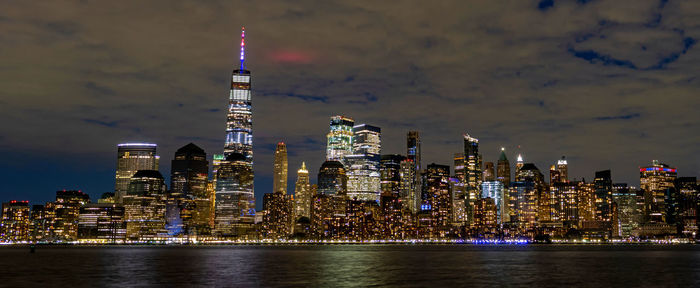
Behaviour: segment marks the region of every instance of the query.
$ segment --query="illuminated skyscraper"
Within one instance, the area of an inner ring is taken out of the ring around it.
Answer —
[[[496,177],[494,169],[494,163],[492,162],[484,162],[483,181],[495,181],[496,179]]]
[[[253,160],[252,112],[251,91],[251,72],[245,68],[245,29],[243,28],[241,33],[240,60],[240,66],[232,72],[226,128],[226,137],[224,151],[224,158],[233,153],[242,154],[247,162],[252,164]]]
[[[413,162],[416,168],[415,170],[419,172],[421,169],[421,142],[420,135],[419,131],[409,131],[407,135],[407,158]]]
[[[273,185],[273,192],[281,192],[286,195],[287,193],[288,170],[287,153],[287,149],[285,143],[279,142],[276,149],[274,157]]]
[[[401,169],[400,176],[401,177],[400,188],[401,193],[400,198],[403,203],[402,207],[409,209],[413,215],[418,212],[421,198],[418,192],[420,190],[416,186],[416,173],[415,166],[413,161],[409,159],[404,159],[400,164]]]
[[[563,182],[567,182],[568,180],[568,162],[565,157],[563,155],[561,159],[557,161],[557,170],[559,173],[560,181]]]
[[[13,201],[2,203],[2,213],[0,219],[0,240],[10,242],[22,242],[30,240],[30,216],[29,201],[19,201],[13,200]]]
[[[430,235],[434,236],[443,237],[447,231],[448,227],[452,221],[452,215],[451,211],[452,207],[449,179],[450,167],[446,165],[433,164],[428,165],[424,174],[425,178],[423,194],[423,201],[421,206],[421,210],[429,213],[430,217],[429,224]]]
[[[244,154],[238,153],[230,153],[225,160],[221,162],[217,172],[215,210],[215,227],[214,234],[226,237],[239,237],[247,235],[254,230],[255,212],[255,198],[253,192],[253,175],[252,166]]]
[[[471,223],[473,212],[474,203],[481,195],[481,185],[483,176],[482,171],[482,160],[478,150],[479,146],[479,142],[478,139],[474,138],[467,134],[464,134],[464,160],[465,174],[464,185],[466,193],[465,194],[465,204],[467,208],[467,220]]]
[[[336,196],[347,197],[347,178],[346,171],[342,163],[335,161],[325,161],[319,169],[318,178],[318,194],[330,196]]]
[[[518,154],[516,161],[516,181],[521,181],[517,179],[517,174],[519,170],[523,167],[524,163],[524,162],[523,158],[521,154]]]
[[[595,188],[596,218],[597,221],[601,222],[601,225],[609,230],[612,230],[612,211],[613,199],[612,195],[613,191],[611,174],[611,170],[604,170],[595,172],[594,184]]]
[[[499,181],[492,180],[482,182],[482,193],[481,198],[489,198],[493,200],[497,210],[497,223],[501,223],[508,222],[507,204],[504,185]]]
[[[389,154],[387,155],[381,155],[380,173],[381,175],[381,191],[382,195],[394,195],[399,197],[404,195],[401,190],[401,175],[402,171],[401,168],[401,164],[406,158],[405,156],[396,154]]]
[[[330,123],[330,131],[327,135],[327,150],[326,161],[338,161],[342,162],[345,161],[345,156],[353,154],[353,132],[354,120],[343,116],[332,116]]]
[[[361,124],[353,127],[353,155],[345,155],[345,160],[348,178],[348,198],[363,201],[374,201],[378,202],[380,198],[380,173],[379,169],[380,163],[381,141],[381,129],[377,127],[365,124]]]
[[[171,162],[171,182],[170,189],[172,195],[190,199],[203,198],[207,198],[206,186],[208,179],[208,162],[206,158],[206,153],[199,147],[192,143],[189,143],[176,151],[174,159]]]
[[[421,204],[421,195],[422,183],[420,182],[422,179],[421,175],[422,165],[421,161],[422,157],[421,152],[421,140],[419,131],[409,131],[407,134],[407,160],[413,162],[413,168],[411,172],[414,178],[412,179],[410,185],[406,185],[411,189],[409,192],[410,197],[413,201],[412,210],[414,214],[418,212]]]
[[[305,162],[302,162],[302,166],[297,172],[297,179],[295,185],[294,202],[295,200],[294,215],[295,221],[301,217],[305,217],[309,218],[311,205],[312,193],[309,180],[309,173],[305,166]]]
[[[666,222],[667,210],[665,198],[670,192],[669,190],[674,189],[674,183],[677,174],[675,168],[672,168],[665,164],[660,163],[655,159],[650,166],[640,168],[640,188],[644,190],[645,206],[645,221],[650,222],[659,223]]]
[[[86,239],[96,241],[100,241],[103,243],[113,243],[124,240],[126,233],[126,222],[124,221],[125,211],[123,206],[112,203],[94,203],[87,204],[80,208],[78,224],[78,239]]]
[[[497,163],[497,180],[501,182],[506,188],[510,185],[511,176],[510,169],[510,164],[505,154],[505,148],[501,148],[501,152]]]
[[[157,145],[148,143],[125,143],[117,145],[118,151],[115,190],[115,196],[118,203],[121,203],[123,197],[127,191],[131,177],[139,170],[158,170],[159,162],[159,156],[156,155],[156,151]]]
[[[158,171],[152,170],[139,170],[131,179],[127,195],[125,195],[123,200],[124,212],[124,220],[126,223],[126,237],[131,240],[150,240],[161,237],[167,236],[166,223],[166,186],[162,175]]]
[[[53,226],[55,235],[62,240],[77,240],[78,220],[80,208],[81,207],[89,202],[89,196],[81,191],[71,190],[56,191],[56,199],[54,209],[55,213]]]

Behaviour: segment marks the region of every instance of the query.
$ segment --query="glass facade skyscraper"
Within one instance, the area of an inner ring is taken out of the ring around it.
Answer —
[[[117,145],[118,151],[117,165],[115,187],[115,195],[117,202],[121,203],[123,197],[127,192],[131,178],[138,170],[158,170],[159,162],[159,156],[156,155],[156,151],[157,145],[149,143],[125,143]]]
[[[381,188],[380,185],[380,173],[379,169],[380,163],[381,141],[381,131],[379,127],[364,124],[353,126],[353,155],[345,155],[345,160],[348,177],[348,198],[363,201],[379,201]]]
[[[326,161],[337,161],[341,162],[345,161],[345,156],[353,154],[353,132],[354,120],[350,118],[342,116],[332,116],[330,122],[330,131],[327,135],[327,150]]]
[[[240,67],[232,72],[226,128],[226,135],[224,153],[225,157],[232,153],[239,153],[245,156],[247,162],[252,164],[253,160],[252,112],[251,91],[251,72],[245,68],[244,50],[245,46],[244,38],[245,34],[244,28],[241,35],[241,50]]]
[[[276,149],[274,157],[273,172],[273,193],[280,192],[287,195],[288,170],[287,149],[285,143],[279,142]]]

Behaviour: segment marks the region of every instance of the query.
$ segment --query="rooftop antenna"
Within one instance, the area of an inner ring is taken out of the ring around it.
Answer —
[[[244,64],[245,56],[245,45],[244,41],[245,37],[245,27],[242,27],[241,37],[240,52],[240,70],[244,70],[245,66]]]

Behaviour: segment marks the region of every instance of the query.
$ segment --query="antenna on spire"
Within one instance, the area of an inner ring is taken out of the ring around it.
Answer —
[[[245,27],[242,27],[241,37],[240,52],[240,70],[243,70],[245,67],[244,63],[245,57],[245,41],[244,43],[245,37]]]

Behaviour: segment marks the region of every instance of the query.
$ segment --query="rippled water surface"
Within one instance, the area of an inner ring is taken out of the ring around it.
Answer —
[[[700,246],[660,246],[640,245],[620,246],[549,245],[503,246],[435,245],[328,245],[324,246],[225,246],[203,247],[39,247],[32,254],[27,247],[0,247],[0,287],[34,286],[38,287],[57,286],[161,286],[165,287],[184,286],[293,287],[343,286],[436,287],[464,286],[475,287],[509,286],[546,287],[647,287],[651,286],[700,287]]]

